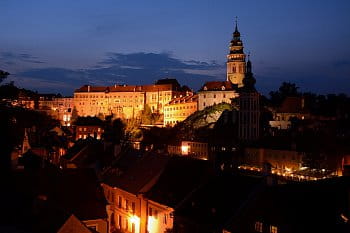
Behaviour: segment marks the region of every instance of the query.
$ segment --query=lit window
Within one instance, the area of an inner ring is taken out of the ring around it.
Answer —
[[[263,232],[263,223],[261,222],[255,222],[255,231],[259,232]]]
[[[271,225],[270,228],[270,233],[278,233],[278,229],[277,226],[275,226]]]

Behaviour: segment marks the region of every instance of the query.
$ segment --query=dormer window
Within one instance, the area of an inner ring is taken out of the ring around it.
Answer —
[[[225,90],[225,86],[222,86],[221,89],[224,90]]]
[[[207,89],[207,87],[205,85],[203,89],[206,91]]]

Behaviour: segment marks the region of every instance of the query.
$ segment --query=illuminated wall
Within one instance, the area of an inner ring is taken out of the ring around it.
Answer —
[[[232,90],[228,91],[222,90],[223,91],[218,90],[214,91],[207,91],[203,90],[198,93],[198,110],[202,110],[207,107],[210,106],[212,106],[216,104],[223,103],[223,102],[231,104],[231,100],[232,98],[236,98],[238,97],[238,93]]]
[[[302,166],[302,159],[304,155],[302,152],[295,151],[289,150],[277,150],[261,148],[246,148],[245,151],[244,161],[246,164],[253,165],[260,167],[262,167],[264,162],[270,163],[274,169],[282,170],[280,172],[287,171],[292,171],[299,170]]]
[[[190,96],[178,97],[169,102],[164,108],[164,126],[174,126],[175,124],[184,120],[193,113],[197,111],[198,109],[198,96],[196,95],[192,95]]]
[[[109,204],[107,207],[109,226],[110,232],[117,231],[132,233],[162,233],[169,229],[173,229],[173,209],[152,201],[145,198],[141,195],[136,195],[125,191],[121,189],[104,184],[102,184],[105,194],[105,196]]]

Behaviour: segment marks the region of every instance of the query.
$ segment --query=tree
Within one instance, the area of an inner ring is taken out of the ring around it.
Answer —
[[[141,120],[142,124],[149,125],[151,125],[155,123],[159,120],[160,120],[161,116],[160,114],[154,113],[152,111],[149,105],[145,105],[145,107],[143,111],[141,113]]]
[[[107,141],[118,144],[124,139],[125,133],[125,125],[122,120],[118,118],[119,119],[112,120],[112,118],[111,117],[107,117],[104,123],[105,124],[104,135],[104,139]]]
[[[284,101],[286,97],[296,97],[301,95],[300,91],[299,93],[298,90],[300,88],[295,85],[297,84],[287,82],[283,82],[279,88],[278,91],[271,91],[269,94],[271,103],[275,105],[280,105]]]
[[[5,71],[1,70],[0,71],[0,83],[5,79],[6,79],[8,75],[9,75],[11,74]]]

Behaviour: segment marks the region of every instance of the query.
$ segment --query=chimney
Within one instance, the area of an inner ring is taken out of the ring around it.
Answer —
[[[88,85],[87,88],[88,88],[88,92],[90,92],[90,85]]]

